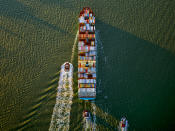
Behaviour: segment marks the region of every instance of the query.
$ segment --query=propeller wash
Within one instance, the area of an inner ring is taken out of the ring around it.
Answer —
[[[57,90],[56,103],[54,107],[51,121],[49,131],[62,130],[69,130],[70,116],[71,107],[72,103],[73,93],[73,87],[72,89],[73,83],[72,81],[73,77],[73,65],[71,63],[65,62],[61,67],[59,83],[58,89]]]

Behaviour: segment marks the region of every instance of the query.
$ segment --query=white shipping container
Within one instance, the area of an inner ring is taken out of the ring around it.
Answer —
[[[80,23],[84,23],[84,17],[80,17],[79,20]]]
[[[83,30],[85,31],[86,30],[86,26],[83,26]]]
[[[91,26],[91,31],[93,31],[93,26]]]
[[[89,24],[86,24],[86,29],[89,30],[90,30],[90,28]]]

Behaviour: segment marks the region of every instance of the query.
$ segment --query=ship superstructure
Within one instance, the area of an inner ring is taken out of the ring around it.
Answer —
[[[92,100],[96,98],[96,52],[95,33],[95,17],[93,12],[89,7],[85,7],[80,13],[79,20],[79,32],[78,51],[78,92],[79,98],[85,100]]]

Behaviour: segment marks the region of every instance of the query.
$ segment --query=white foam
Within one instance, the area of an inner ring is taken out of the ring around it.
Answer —
[[[52,131],[69,130],[70,116],[71,107],[72,103],[73,93],[72,85],[73,73],[73,68],[72,64],[71,64],[69,72],[65,72],[63,66],[64,68],[64,64],[60,67],[62,68],[60,74],[59,85],[57,90],[56,103],[54,107],[52,116],[50,126],[49,131]]]

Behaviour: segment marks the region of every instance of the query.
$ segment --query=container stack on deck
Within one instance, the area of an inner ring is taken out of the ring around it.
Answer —
[[[80,99],[87,100],[91,100],[95,99],[96,95],[96,56],[95,29],[95,19],[94,14],[90,8],[89,7],[85,7],[80,13],[79,20],[79,33],[78,52],[78,94]]]

